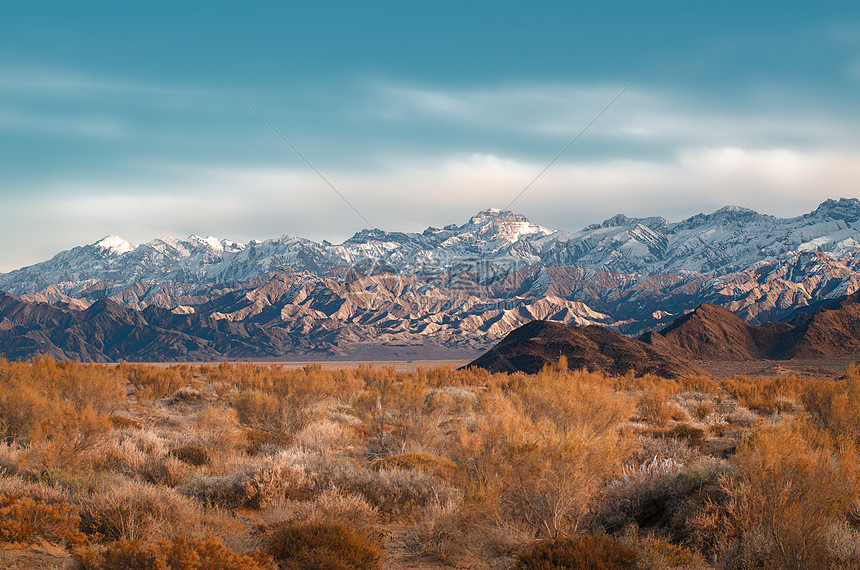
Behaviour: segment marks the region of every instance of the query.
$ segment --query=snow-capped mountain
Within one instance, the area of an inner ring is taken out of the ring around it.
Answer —
[[[827,200],[810,214],[784,219],[733,206],[672,223],[662,218],[629,218],[621,214],[573,233],[534,225],[520,214],[492,209],[481,211],[463,224],[410,233],[363,230],[339,245],[288,236],[244,243],[213,237],[159,238],[136,246],[115,235],[60,253],[47,261],[0,275],[0,289],[22,296],[23,303],[45,303],[73,313],[107,301],[149,319],[156,313],[176,351],[169,358],[256,355],[281,356],[316,350],[340,350],[369,341],[411,346],[427,342],[446,348],[482,349],[531,319],[540,318],[581,325],[598,324],[633,335],[665,324],[704,301],[724,306],[753,324],[787,318],[800,307],[860,291],[860,199]],[[111,359],[118,356],[63,345],[87,335],[59,334],[49,347],[41,323],[34,332],[21,329],[17,335],[32,335],[31,350],[49,350],[62,357]],[[0,330],[12,331],[21,314],[0,314]],[[222,333],[231,339],[216,347],[209,341]],[[146,358],[169,357],[155,346]]]
[[[405,274],[465,270],[487,266],[567,266],[641,275],[670,274],[689,272],[718,277],[805,251],[819,251],[838,258],[860,246],[860,199],[827,200],[813,212],[795,218],[783,219],[732,206],[672,223],[660,218],[635,219],[621,215],[572,233],[549,229],[532,223],[520,214],[492,209],[481,211],[464,224],[428,229],[421,233],[388,232],[376,229],[363,230],[341,244],[332,245],[289,236],[244,244],[214,237],[160,238],[135,246],[116,236],[60,253],[50,260],[0,275],[0,288],[16,294],[41,292],[50,287],[74,297],[95,286],[114,291],[138,282],[187,284],[186,290],[235,286],[270,271],[309,271],[321,277],[346,267]]]

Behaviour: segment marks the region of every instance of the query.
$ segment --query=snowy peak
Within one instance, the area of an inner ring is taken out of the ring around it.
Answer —
[[[630,218],[623,214],[617,214],[614,216],[604,221],[600,224],[593,224],[587,227],[582,231],[591,231],[603,228],[622,228],[640,225],[656,231],[662,231],[670,224],[664,217]]]
[[[555,233],[555,231],[532,223],[523,215],[506,210],[491,208],[482,211],[471,217],[467,224],[458,229],[463,234],[474,234],[483,241],[492,243],[496,248],[511,246],[522,238],[528,236],[542,237]]]
[[[773,216],[761,214],[753,210],[736,206],[727,206],[709,214],[701,213],[671,225],[672,231],[695,230],[708,227],[738,227],[755,223],[773,223],[778,221],[779,219]]]
[[[245,244],[215,237],[159,238],[136,246],[117,236],[108,236],[94,244],[61,252],[51,260],[0,275],[0,289],[17,294],[42,292],[53,286],[64,295],[78,295],[96,285],[118,290],[143,281],[150,284],[180,283],[191,292],[214,286],[233,286],[271,272],[308,271],[319,277],[342,273],[345,267],[360,268],[362,272],[412,273],[453,266],[470,271],[479,270],[476,260],[493,270],[525,266],[594,269],[634,275],[697,274],[714,278],[808,251],[838,257],[855,254],[860,245],[860,199],[845,199],[824,201],[814,212],[793,218],[780,218],[733,206],[671,223],[660,217],[630,218],[621,214],[573,233],[545,228],[510,210],[489,209],[478,212],[462,225],[452,224],[418,233],[392,232],[366,228],[339,245],[288,236]]]
[[[814,211],[809,216],[821,219],[842,220],[848,222],[855,222],[860,220],[860,201],[856,198],[842,198],[838,200],[829,199],[824,202]]]
[[[513,217],[522,219],[519,221],[527,221],[524,216],[512,212],[507,210],[503,210],[496,208],[489,208],[479,212],[471,217],[467,225],[481,225],[492,219]]]
[[[137,247],[119,236],[114,235],[110,235],[95,243],[93,246],[114,255],[122,255],[131,252]]]
[[[245,244],[211,236],[203,237],[195,235],[191,235],[188,239],[189,242],[199,244],[215,252],[235,252],[244,249]]]

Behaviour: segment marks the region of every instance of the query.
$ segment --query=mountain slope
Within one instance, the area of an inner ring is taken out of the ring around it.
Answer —
[[[658,332],[648,332],[639,339],[656,347],[682,354],[688,358],[703,360],[718,360],[733,361],[769,358],[775,346],[786,332],[791,330],[793,326],[783,323],[773,323],[757,326],[750,325],[731,312],[721,307],[707,304],[702,304],[693,311],[676,319],[671,325]]]
[[[670,378],[686,375],[702,374],[701,370],[690,362],[647,344],[598,326],[576,327],[545,321],[533,321],[509,333],[502,341],[467,366],[487,369],[492,372],[516,372],[535,373],[545,366],[557,362],[562,355],[568,359],[568,368],[575,369],[583,368],[608,374],[623,375],[632,370],[637,376],[648,373]]]
[[[774,358],[788,359],[797,358],[816,358],[831,357],[860,352],[860,297],[855,293],[838,301],[819,305],[818,310],[804,322],[783,336],[771,352]]]
[[[672,224],[661,218],[633,219],[620,215],[574,233],[552,230],[530,223],[523,215],[491,209],[480,212],[463,225],[428,229],[421,233],[386,232],[381,230],[363,230],[338,246],[290,237],[244,243],[209,237],[161,238],[136,246],[114,236],[60,253],[51,260],[0,275],[0,289],[17,294],[42,292],[53,285],[62,294],[97,298],[100,290],[109,294],[140,281],[188,284],[188,290],[199,290],[209,286],[233,286],[273,270],[308,271],[322,277],[341,267],[355,267],[365,274],[376,270],[419,275],[478,269],[487,264],[501,268],[532,266],[567,266],[642,275],[692,273],[717,276],[726,275],[791,254],[816,251],[840,258],[860,246],[860,199],[827,200],[811,213],[786,220],[731,206]]]
[[[732,207],[671,223],[660,217],[634,219],[621,215],[572,233],[544,228],[515,213],[496,210],[481,211],[463,224],[411,233],[364,230],[338,245],[292,237],[242,243],[213,237],[161,238],[136,246],[114,235],[58,254],[51,260],[0,275],[0,290],[8,290],[30,303],[48,303],[66,311],[58,319],[105,299],[134,310],[161,309],[167,314],[254,329],[261,355],[302,354],[309,350],[346,351],[368,341],[409,346],[426,342],[453,349],[483,350],[522,324],[538,318],[582,326],[597,324],[631,336],[661,328],[703,303],[722,306],[753,325],[790,319],[805,307],[860,291],[860,199],[827,200],[810,213],[787,220]],[[752,358],[766,350],[747,338],[726,357]],[[255,352],[240,342],[233,353],[243,355]]]

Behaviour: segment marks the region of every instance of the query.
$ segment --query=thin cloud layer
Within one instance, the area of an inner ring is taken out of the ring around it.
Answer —
[[[0,197],[4,205],[2,271],[43,260],[61,250],[115,233],[137,243],[162,235],[211,234],[243,241],[287,234],[340,242],[366,225],[226,84],[232,82],[369,221],[384,229],[406,231],[466,221],[476,210],[505,206],[634,78],[637,83],[513,205],[536,223],[572,231],[619,213],[675,219],[733,204],[783,216],[806,213],[827,197],[857,196],[860,112],[856,106],[859,19],[846,9],[775,4],[658,7],[631,2],[589,8],[561,3],[548,10],[502,0],[490,11],[473,3],[422,10],[388,1],[371,6],[352,3],[275,5],[263,16],[250,10],[221,11],[195,2],[132,8],[118,4],[109,10],[57,2],[11,9],[0,49],[11,55],[0,66]]]
[[[750,149],[723,147],[692,149],[666,161],[611,160],[556,164],[512,207],[539,224],[572,232],[621,212],[630,216],[660,215],[675,220],[731,204],[785,217],[806,213],[828,197],[852,196],[860,173],[860,152],[804,152],[784,149]],[[284,234],[340,242],[366,225],[308,169],[196,167],[185,170],[177,182],[63,184],[64,192],[39,210],[39,218],[65,240],[43,239],[33,243],[28,254],[37,261],[65,248],[96,241],[107,234],[118,234],[136,243],[164,235],[215,235],[241,241],[270,238]],[[481,208],[506,206],[544,165],[487,154],[470,154],[425,161],[411,160],[391,164],[379,172],[337,171],[327,174],[350,201],[371,221],[389,231],[421,231],[429,225],[461,224]],[[12,234],[28,232],[26,220],[11,220],[2,231]]]

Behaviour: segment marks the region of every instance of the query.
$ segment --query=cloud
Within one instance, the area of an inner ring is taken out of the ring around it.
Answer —
[[[673,148],[683,145],[759,145],[788,140],[800,144],[855,140],[854,118],[837,109],[829,114],[817,108],[810,108],[807,93],[799,93],[794,101],[789,90],[776,87],[756,89],[741,100],[733,99],[731,109],[715,95],[663,89],[635,83],[598,122],[588,136],[592,139],[610,139],[627,145],[658,144]],[[563,140],[571,139],[620,93],[624,85],[568,85],[550,84],[523,86],[505,85],[467,89],[444,89],[380,83],[375,86],[378,92],[376,111],[384,120],[417,123],[424,121],[445,122],[453,129],[480,128],[504,133],[536,135]]]
[[[37,114],[24,112],[20,110],[12,111],[0,108],[0,131],[5,130],[25,131],[29,133],[33,131],[107,139],[117,139],[128,138],[131,130],[127,124],[113,118],[94,116],[84,116],[76,118],[67,115],[59,116],[53,116],[49,114]]]
[[[61,182],[54,190],[57,198],[38,207],[39,227],[31,227],[37,213],[33,206],[22,199],[10,208],[10,222],[0,229],[0,240],[22,243],[31,263],[46,258],[64,248],[95,241],[108,234],[118,234],[137,243],[162,235],[215,235],[241,241],[274,237],[285,234],[338,242],[366,226],[313,172],[303,169],[195,165],[165,167],[171,178],[147,181]],[[783,148],[704,147],[679,153],[670,161],[624,160],[599,160],[588,162],[560,162],[544,174],[512,207],[538,224],[573,231],[618,213],[636,216],[662,215],[672,220],[734,204],[785,217],[807,213],[827,197],[856,196],[856,180],[860,178],[860,151],[805,151]],[[546,164],[476,152],[426,160],[391,161],[383,170],[373,172],[337,170],[325,174],[352,204],[373,223],[385,230],[420,231],[430,225],[461,224],[481,208],[506,206]],[[6,270],[21,262],[8,257],[2,261]],[[53,228],[49,236],[42,230],[45,226]]]
[[[0,108],[0,129],[51,130],[107,139],[133,135],[135,144],[123,155],[123,145],[110,145],[99,157],[116,148],[115,162],[70,172],[48,169],[14,182],[16,199],[4,204],[7,220],[0,229],[0,239],[21,245],[0,257],[0,271],[44,259],[61,250],[115,233],[137,243],[162,235],[212,234],[241,241],[289,234],[338,242],[366,224],[229,92],[222,99],[207,98],[203,110],[137,115],[116,111],[122,122],[98,112],[101,107],[70,107],[67,113],[17,104],[30,112]],[[856,142],[856,117],[791,101],[764,90],[731,108],[716,99],[635,84],[595,126],[515,203],[514,208],[541,225],[573,231],[621,212],[631,216],[661,215],[673,220],[734,204],[781,216],[793,216],[808,212],[827,197],[856,196],[860,171],[860,150]],[[299,114],[287,99],[270,110],[264,100],[259,109],[281,126],[276,111],[311,116],[297,129],[285,129],[285,133],[368,220],[385,230],[421,231],[428,226],[463,222],[480,209],[506,206],[545,167],[551,158],[619,92],[624,85],[504,85],[480,88],[440,89],[378,81],[358,99],[349,88],[326,99],[336,118],[317,126],[311,118],[320,108],[302,107]],[[67,89],[107,93],[116,88],[85,76],[36,76],[0,79],[0,90]],[[158,136],[187,136],[154,148],[145,146]]]
[[[0,91],[12,94],[52,94],[64,96],[91,95],[98,93],[135,93],[148,95],[167,94],[165,95],[186,94],[194,91],[186,87],[161,85],[135,80],[125,80],[100,76],[72,70],[25,66],[7,66],[0,68]]]

